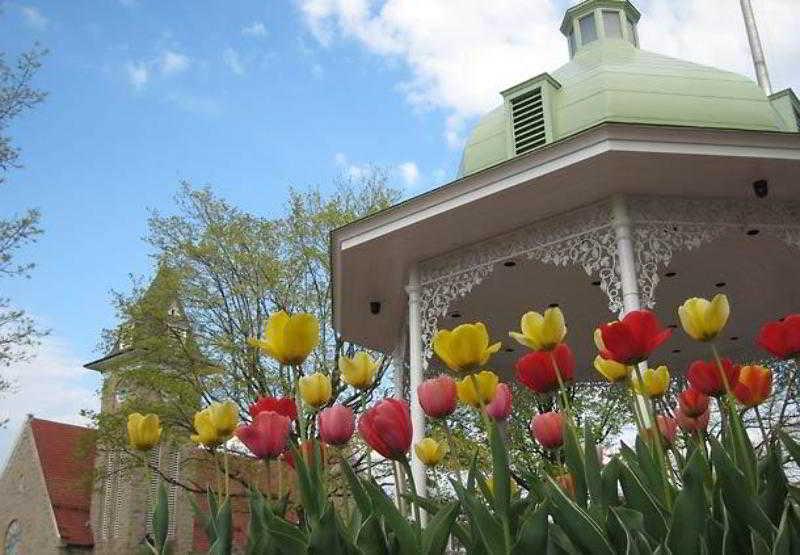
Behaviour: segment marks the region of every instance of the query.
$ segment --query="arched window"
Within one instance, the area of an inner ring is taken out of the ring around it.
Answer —
[[[19,551],[19,545],[21,541],[21,528],[19,523],[17,520],[13,520],[9,525],[5,533],[4,550],[5,555],[16,555]]]

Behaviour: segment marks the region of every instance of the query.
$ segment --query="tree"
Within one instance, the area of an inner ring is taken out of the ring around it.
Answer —
[[[25,110],[31,109],[44,100],[46,93],[32,87],[31,82],[41,65],[41,58],[47,52],[37,46],[20,54],[13,65],[7,64],[5,53],[0,52],[0,187],[6,184],[7,175],[9,171],[20,167],[20,150],[14,146],[7,132],[11,122]],[[35,264],[28,262],[20,262],[15,258],[21,248],[35,241],[42,231],[39,226],[41,213],[36,209],[29,209],[23,214],[0,220],[0,278],[28,277]],[[25,311],[14,307],[11,299],[0,296],[0,367],[28,358],[31,354],[31,347],[35,346],[44,333],[35,324]],[[6,391],[11,384],[0,376],[0,391]]]

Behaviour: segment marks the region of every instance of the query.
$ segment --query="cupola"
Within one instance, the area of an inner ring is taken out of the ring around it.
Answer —
[[[619,40],[626,41],[638,47],[637,23],[640,17],[639,11],[627,0],[586,0],[567,10],[560,29],[567,39],[571,59],[579,52],[597,42],[607,40]]]

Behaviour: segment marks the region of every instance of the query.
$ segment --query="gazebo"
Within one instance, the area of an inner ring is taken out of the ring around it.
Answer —
[[[507,380],[520,351],[506,331],[518,329],[521,313],[557,305],[565,312],[570,329],[568,338],[579,363],[578,379],[592,379],[591,362],[595,354],[591,335],[595,325],[642,306],[654,309],[665,324],[677,325],[676,307],[685,297],[726,292],[735,308],[725,341],[725,352],[747,356],[759,323],[800,309],[800,101],[790,89],[770,95],[747,77],[641,50],[638,45],[639,11],[627,0],[587,0],[567,10],[561,28],[570,49],[570,62],[551,73],[543,73],[501,92],[502,104],[479,120],[466,144],[458,177],[452,182],[334,231],[331,237],[334,325],[345,339],[394,356],[400,395],[407,375],[416,443],[424,434],[424,419],[414,394],[432,360],[431,339],[437,328],[480,320],[487,323],[492,340],[502,340],[504,349],[492,359],[495,371]],[[698,347],[676,334],[657,362],[680,372],[691,359],[702,356]],[[417,484],[424,484],[424,469],[416,458],[412,461]]]

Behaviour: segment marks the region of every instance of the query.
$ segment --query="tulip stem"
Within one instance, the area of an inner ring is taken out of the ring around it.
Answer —
[[[659,459],[661,472],[664,482],[665,498],[667,509],[671,509],[672,504],[669,478],[666,466],[667,462],[662,443],[661,432],[656,417],[654,404],[651,398],[649,403],[643,402],[645,410],[652,426],[654,439],[655,449]],[[644,381],[641,374],[640,363],[634,364],[634,371],[636,375],[638,383],[644,389]],[[634,392],[634,403],[638,406],[638,401]]]
[[[414,500],[413,506],[415,519],[420,530],[422,525],[420,514],[420,509],[417,497],[417,489],[412,470],[407,457],[403,456],[399,461],[401,465],[404,469],[408,478]]]
[[[757,405],[753,407],[758,423],[762,436],[762,440],[765,451],[768,441],[768,435]]]
[[[712,343],[710,346],[717,366],[720,374],[721,379],[724,385],[727,395],[730,396],[732,395],[732,390],[723,366],[721,358],[715,345]]]
[[[570,403],[567,395],[565,386],[558,363],[557,362],[553,351],[550,351],[550,356],[559,386],[563,409],[567,414],[569,419],[572,420],[572,413]]]
[[[793,383],[795,380],[795,376],[799,362],[797,358],[794,358],[792,368],[790,368],[788,378],[786,384],[786,389],[784,394],[784,398],[777,422],[771,433],[776,434],[782,425],[786,410],[788,406],[788,402],[791,397]]]
[[[448,424],[446,416],[442,420],[445,433],[448,443],[448,451],[452,450],[451,463],[454,459],[455,464],[454,467],[457,476],[457,480],[460,484],[464,484],[461,475],[460,462],[458,450],[453,434]]]
[[[229,470],[228,451],[226,447],[223,452],[224,467],[225,489],[225,500],[228,500],[229,496]]]
[[[266,477],[266,495],[268,502],[268,506],[271,507],[272,493],[271,465],[270,459],[264,459],[266,469],[265,473]]]

